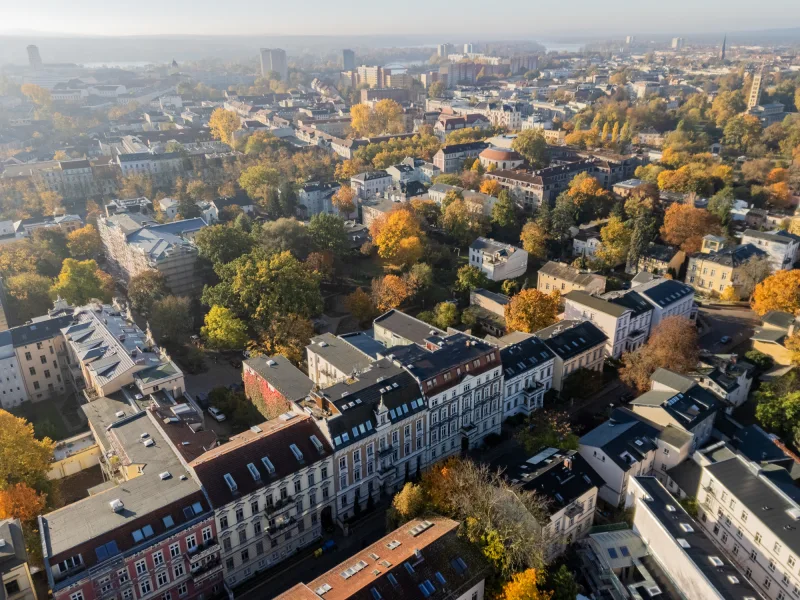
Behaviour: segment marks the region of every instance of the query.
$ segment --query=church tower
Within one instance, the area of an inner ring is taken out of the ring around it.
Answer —
[[[726,39],[727,37],[725,33],[720,53],[720,61],[724,61],[726,57]]]

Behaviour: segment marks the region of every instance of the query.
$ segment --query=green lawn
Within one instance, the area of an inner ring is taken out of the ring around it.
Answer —
[[[34,403],[27,402],[11,411],[16,416],[24,418],[33,424],[36,436],[40,438],[47,436],[55,440],[61,440],[75,435],[65,421],[61,411],[64,404],[64,400],[46,400]],[[68,410],[74,410],[71,405]],[[74,403],[73,399],[70,404]]]

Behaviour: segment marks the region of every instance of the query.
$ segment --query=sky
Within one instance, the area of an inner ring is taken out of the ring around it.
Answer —
[[[389,2],[385,0],[349,0],[337,2],[329,0],[241,0],[229,3],[217,0],[140,0],[133,2],[98,2],[94,0],[37,0],[26,2],[9,0],[3,3],[0,33],[37,32],[116,36],[162,34],[287,35],[430,34],[446,38],[460,33],[493,37],[525,36],[533,39],[570,33],[601,36],[612,34],[679,34],[800,27],[800,0],[772,0],[762,12],[752,0],[671,0],[664,2],[645,0],[507,0],[500,2],[481,0],[408,0]]]

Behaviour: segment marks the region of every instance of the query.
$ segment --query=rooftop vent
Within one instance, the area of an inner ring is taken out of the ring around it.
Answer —
[[[154,440],[150,439],[146,439],[144,442],[144,446],[146,447],[150,447],[155,445],[155,444]]]
[[[117,513],[121,512],[124,508],[124,503],[119,499],[115,499],[111,501],[110,500],[109,504],[112,510]]]
[[[250,427],[251,432],[256,433],[261,433],[262,431],[262,429],[258,426],[254,426]]]
[[[298,461],[298,462],[303,463],[304,461],[302,452],[300,450],[296,444],[290,444],[290,448],[295,457]]]
[[[275,468],[273,464],[269,458],[265,456],[261,460],[262,463],[267,470],[268,474],[274,474],[275,472]]]
[[[268,359],[266,362],[267,365],[270,366],[274,366],[278,363],[272,359]]]
[[[171,478],[172,477],[170,472],[166,471],[159,474],[159,478],[162,480],[166,480]]]
[[[124,411],[117,411],[115,414],[115,415],[117,418],[121,418],[125,416],[125,415]]]
[[[140,438],[143,439],[145,439],[149,437],[149,433],[145,432],[145,433],[140,434]]]

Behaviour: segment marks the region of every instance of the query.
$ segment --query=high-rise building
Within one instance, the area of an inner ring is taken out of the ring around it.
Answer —
[[[672,39],[671,47],[675,50],[681,50],[683,47],[684,43],[684,39],[680,37],[676,37]]]
[[[720,60],[724,62],[726,55],[726,44],[727,36],[725,35],[723,39],[723,41],[720,53]]]
[[[635,36],[629,35],[628,34],[625,41],[626,45],[632,45],[635,41]]]
[[[348,49],[344,49],[342,52],[342,66],[344,71],[351,71],[355,70],[355,54],[353,50]]]
[[[288,65],[285,51],[281,49],[273,49],[263,48],[260,50],[261,62],[261,68],[262,76],[266,76],[268,72],[273,71],[279,75],[282,81],[288,80]]]
[[[377,87],[385,87],[385,78],[388,73],[380,66],[370,66],[362,65],[357,68],[358,84],[367,84],[370,88]]]
[[[452,49],[452,44],[447,43],[437,45],[437,56],[440,58],[446,58],[449,54]]]
[[[473,44],[471,43],[465,43],[463,47],[463,52],[466,54],[472,54],[473,52]]]
[[[763,65],[754,75],[747,106],[748,110],[750,110],[760,105],[762,87],[763,69]]]
[[[27,46],[27,50],[29,62],[30,67],[35,70],[42,70],[42,60],[39,51],[38,47],[34,45]]]

